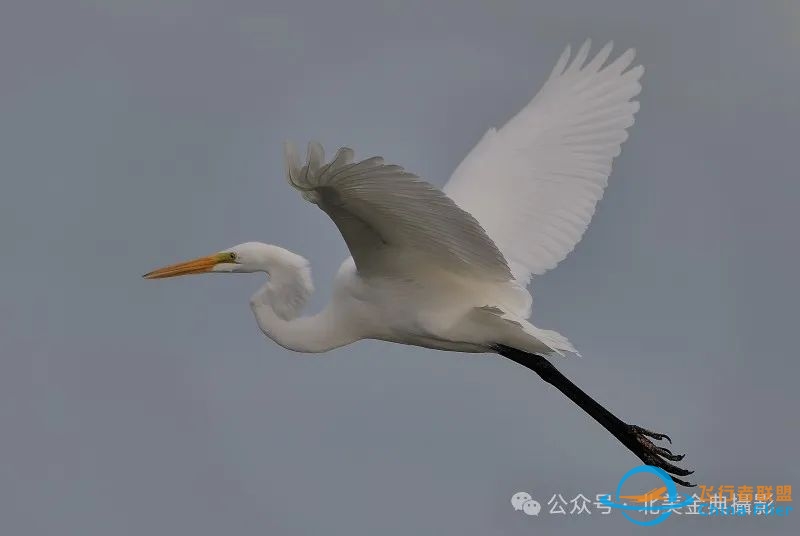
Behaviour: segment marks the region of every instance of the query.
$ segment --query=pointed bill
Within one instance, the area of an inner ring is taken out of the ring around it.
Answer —
[[[167,266],[148,273],[142,276],[147,279],[156,279],[172,277],[184,275],[208,273],[212,271],[216,265],[226,261],[223,254],[219,253]]]

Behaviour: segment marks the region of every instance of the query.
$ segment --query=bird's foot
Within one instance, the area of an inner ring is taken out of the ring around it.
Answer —
[[[651,431],[635,425],[627,425],[627,433],[632,440],[629,447],[645,464],[658,467],[669,473],[673,481],[685,487],[694,487],[695,485],[676,477],[691,475],[694,471],[681,468],[669,462],[682,460],[686,456],[682,454],[678,455],[672,453],[669,449],[655,445],[651,440],[651,438],[657,441],[666,439],[671,444],[671,439],[665,434]]]

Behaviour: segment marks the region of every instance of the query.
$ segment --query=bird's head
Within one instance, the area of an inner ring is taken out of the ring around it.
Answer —
[[[283,252],[294,255],[282,248],[275,246],[257,242],[247,242],[210,255],[160,268],[143,275],[147,279],[158,279],[184,275],[210,273],[241,273],[268,272],[270,267],[274,262],[275,257]]]

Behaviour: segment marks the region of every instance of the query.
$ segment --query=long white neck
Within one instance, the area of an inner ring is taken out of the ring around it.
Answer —
[[[318,314],[306,317],[299,317],[313,290],[313,286],[308,262],[302,257],[277,246],[253,243],[240,246],[248,266],[247,271],[262,271],[268,274],[269,280],[249,301],[259,327],[269,338],[285,348],[300,352],[319,353],[348,344],[358,339],[348,327],[346,316],[337,310],[335,301]]]
[[[283,318],[277,314],[268,297],[270,282],[251,298],[250,304],[259,327],[264,334],[282,347],[298,352],[319,353],[352,343],[357,339],[348,335],[345,330],[341,329],[336,321],[337,316],[331,305],[316,315],[289,319]]]

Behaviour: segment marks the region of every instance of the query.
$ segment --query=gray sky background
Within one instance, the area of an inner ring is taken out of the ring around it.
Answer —
[[[246,303],[262,282],[257,276],[201,277],[150,283],[139,276],[150,269],[250,240],[278,243],[311,259],[318,288],[312,310],[327,300],[332,275],[347,252],[332,222],[285,185],[280,143],[318,139],[330,150],[350,144],[360,156],[380,154],[440,185],[488,127],[502,124],[533,96],[567,42],[615,40],[619,50],[633,45],[646,68],[640,113],[590,229],[576,251],[556,270],[535,280],[535,323],[567,334],[585,356],[559,361],[560,370],[626,420],[671,434],[699,483],[717,485],[798,485],[797,232],[800,53],[800,3],[772,1],[373,1],[5,0],[0,11],[0,245],[3,251],[0,310],[0,532],[10,535],[427,534],[615,534],[637,530],[619,515],[529,517],[511,510],[510,495],[524,489],[544,503],[556,492],[567,497],[613,492],[621,476],[639,460],[538,376],[502,359],[364,342],[316,358],[289,353],[262,337]],[[674,516],[655,530],[663,534],[786,534],[797,529],[798,511],[786,519],[705,519]]]

